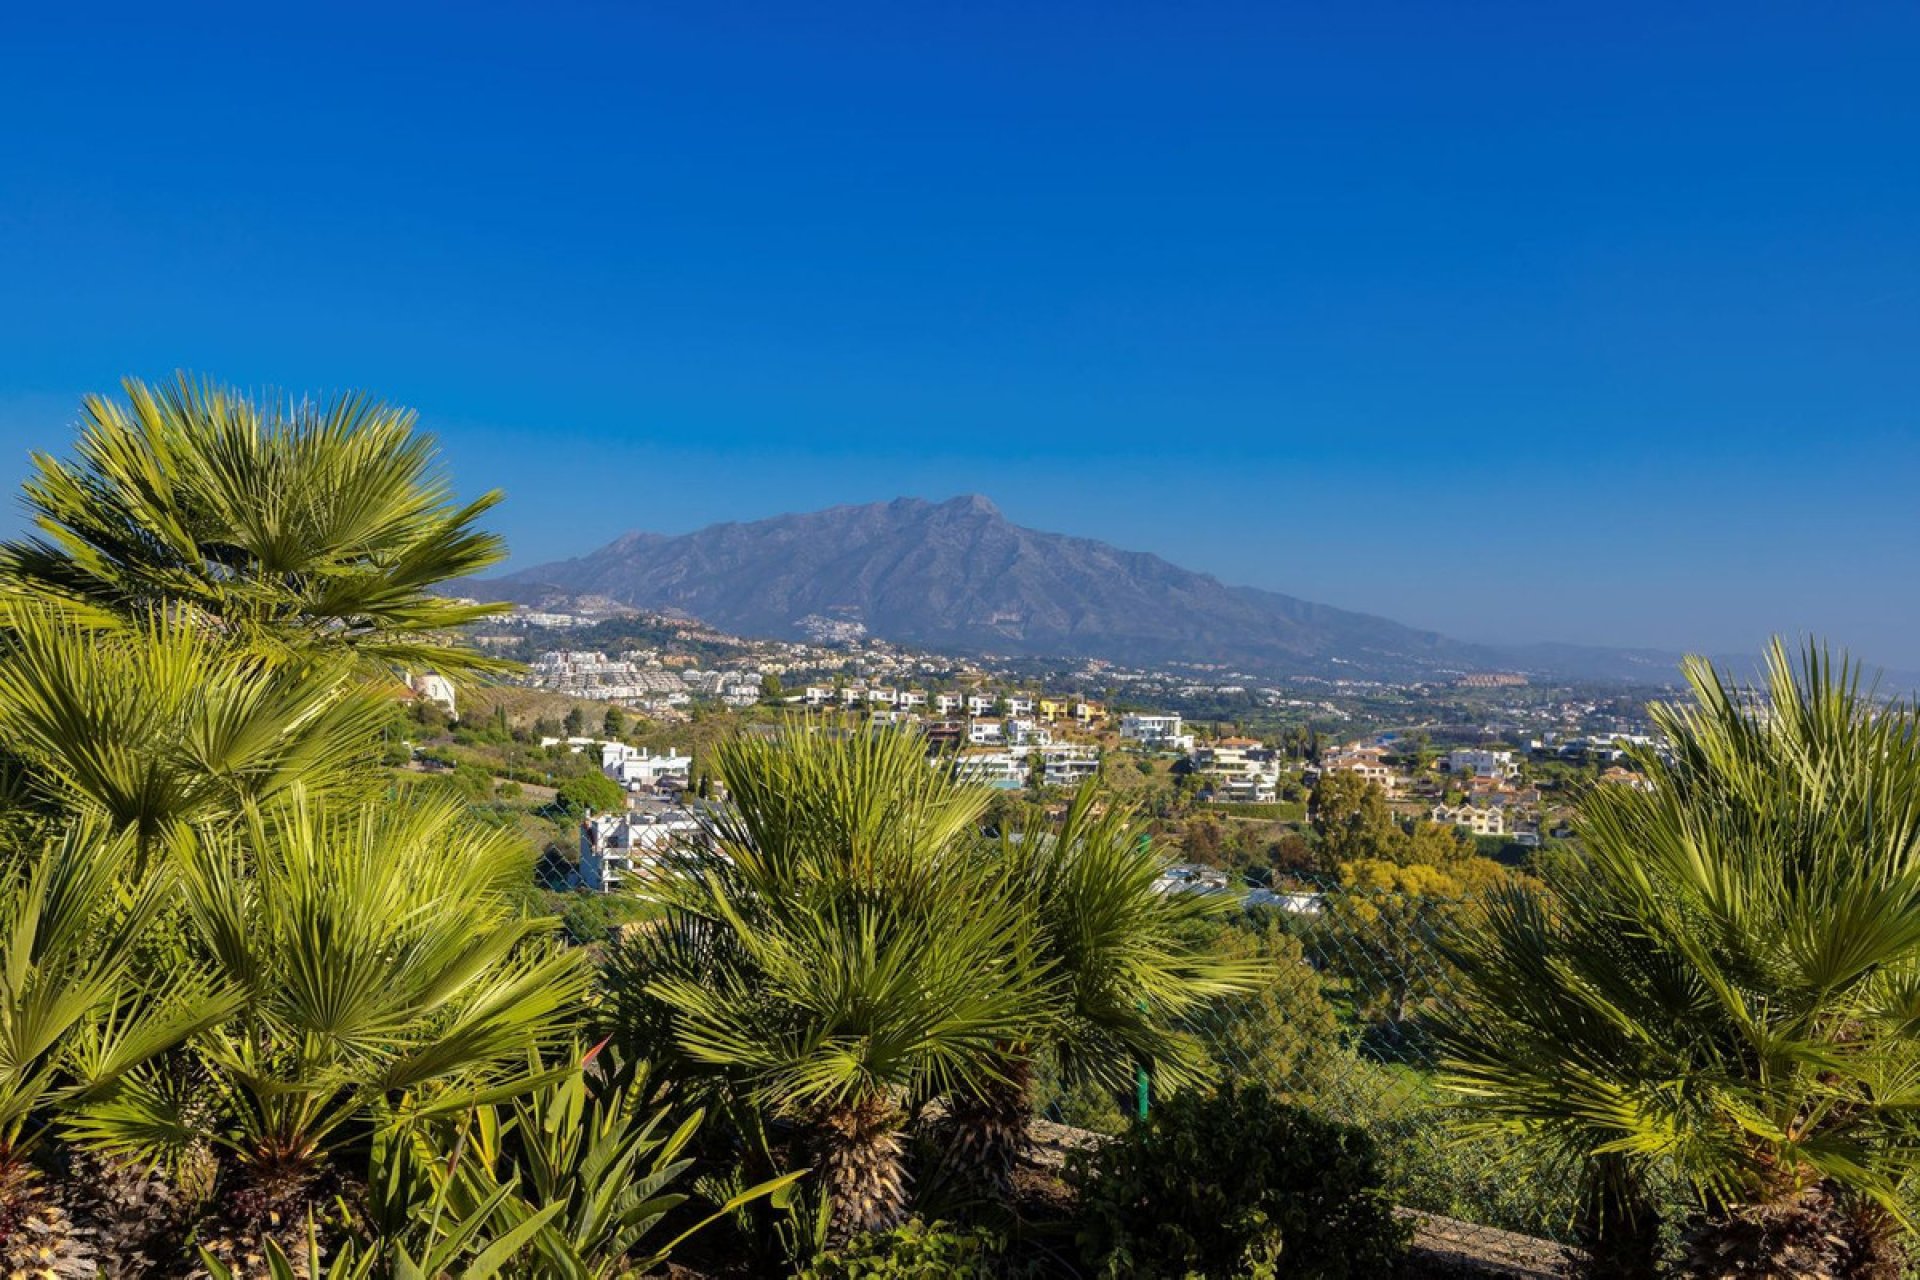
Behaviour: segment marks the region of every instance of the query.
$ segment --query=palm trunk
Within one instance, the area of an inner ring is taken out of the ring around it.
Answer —
[[[1581,1274],[1595,1280],[1653,1280],[1660,1272],[1660,1216],[1633,1169],[1618,1155],[1603,1155],[1591,1161],[1582,1178],[1578,1235],[1587,1257]]]
[[[949,1100],[951,1135],[943,1163],[972,1188],[1002,1203],[1012,1199],[1012,1172],[1029,1147],[1031,1068],[1026,1058],[1015,1056],[1002,1063],[1006,1078],[987,1080],[972,1089],[957,1092]]]
[[[1892,1225],[1882,1214],[1841,1204],[1827,1185],[1783,1189],[1774,1197],[1755,1203],[1726,1206],[1703,1215],[1686,1236],[1686,1275],[1719,1280],[1740,1277],[1828,1277],[1832,1280],[1896,1280],[1904,1274],[1904,1254]]]
[[[903,1117],[889,1098],[871,1097],[827,1111],[820,1126],[818,1163],[821,1180],[832,1207],[832,1238],[837,1244],[863,1232],[886,1231],[904,1222],[907,1216],[907,1174],[899,1132]]]

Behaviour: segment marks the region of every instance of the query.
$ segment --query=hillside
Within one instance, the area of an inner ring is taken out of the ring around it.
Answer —
[[[649,610],[678,610],[739,634],[799,640],[831,623],[857,623],[873,635],[900,643],[949,652],[1100,658],[1129,663],[1215,662],[1270,676],[1301,674],[1400,678],[1512,666],[1548,673],[1642,678],[1672,670],[1655,656],[1561,646],[1516,650],[1464,643],[1384,619],[1248,587],[1234,587],[1147,553],[1124,551],[1102,542],[1024,528],[1009,521],[985,498],[970,496],[939,503],[911,499],[715,525],[683,536],[631,533],[590,554],[469,585],[468,590],[533,606],[591,594]]]

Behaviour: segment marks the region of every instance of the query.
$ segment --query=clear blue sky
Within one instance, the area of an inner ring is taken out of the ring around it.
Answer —
[[[1110,539],[1219,575],[1478,638],[1549,638],[1740,651],[1772,631],[1818,631],[1888,665],[1920,668],[1920,5],[1904,4],[1044,4],[25,6],[8,13],[0,71],[0,484],[12,485],[30,447],[64,449],[79,394],[183,366],[245,385],[370,389],[414,407],[441,435],[462,487],[507,489],[499,522],[523,563],[586,550],[630,527],[668,531],[844,502],[983,491],[1019,522]]]

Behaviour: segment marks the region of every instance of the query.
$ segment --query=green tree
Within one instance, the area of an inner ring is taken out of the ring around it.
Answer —
[[[228,390],[182,375],[165,387],[125,382],[125,403],[89,396],[72,463],[36,453],[24,496],[37,533],[0,548],[0,577],[10,589],[88,618],[145,621],[155,608],[185,609],[231,639],[273,650],[346,651],[380,666],[468,670],[508,667],[444,639],[454,629],[506,608],[460,602],[432,591],[442,581],[474,574],[502,560],[505,544],[474,524],[500,498],[497,492],[460,505],[438,467],[434,440],[415,431],[413,415],[353,392],[322,403],[298,398],[258,405]]]
[[[930,768],[910,735],[818,732],[808,725],[770,737],[734,737],[709,756],[732,801],[710,821],[713,843],[670,862],[654,885],[669,917],[617,947],[606,984],[625,1034],[646,1041],[651,1028],[689,1069],[706,1069],[733,1096],[802,1126],[837,1239],[900,1225],[908,1207],[901,1108],[991,1075],[1005,1040],[1019,1037],[1036,999],[1027,956],[1032,929],[1003,881],[965,849],[990,793]]]
[[[298,786],[318,795],[363,791],[373,772],[390,706],[353,676],[350,659],[322,656],[306,662],[269,661],[228,645],[217,635],[166,612],[126,626],[97,627],[61,618],[44,605],[13,605],[0,620],[0,743],[27,763],[29,783],[47,805],[61,811],[99,814],[136,835],[142,855],[178,827],[223,821]]]
[[[617,740],[626,733],[627,721],[624,711],[618,706],[609,706],[604,715],[602,728],[604,737]]]
[[[82,1111],[73,1126],[86,1140],[127,1158],[176,1167],[211,1137],[220,1155],[224,1237],[236,1243],[277,1235],[285,1248],[297,1244],[309,1211],[324,1203],[323,1175],[340,1146],[364,1141],[372,1121],[399,1091],[427,1089],[456,1099],[526,1078],[529,1050],[557,1048],[584,989],[579,954],[536,946],[549,924],[519,914],[527,858],[512,835],[475,826],[450,799],[324,809],[298,796],[252,813],[238,826],[202,835],[180,854],[182,898],[193,941],[223,984],[239,993],[239,1009],[192,1042],[201,1070],[219,1083],[201,1098],[181,1093],[179,1076],[159,1071],[131,1072],[112,1095]]]
[[[1920,970],[1920,719],[1911,703],[1890,704],[1861,691],[1857,673],[1810,646],[1797,665],[1776,641],[1760,695],[1733,690],[1707,662],[1689,659],[1690,705],[1654,704],[1649,712],[1671,753],[1636,752],[1652,788],[1598,787],[1584,798],[1579,834],[1584,856],[1546,860],[1547,896],[1517,888],[1492,896],[1484,925],[1453,940],[1454,959],[1466,980],[1461,999],[1441,1017],[1447,1077],[1482,1125],[1536,1135],[1587,1166],[1597,1246],[1649,1271],[1647,1211],[1655,1178],[1675,1177],[1696,1203],[1687,1273],[1897,1275],[1898,1237],[1920,1152],[1911,1103],[1920,1060],[1913,1029]]]
[[[37,1245],[31,1269],[42,1274],[93,1274],[59,1207],[47,1197],[31,1158],[51,1133],[47,1118],[97,1101],[126,1076],[234,1011],[238,999],[200,964],[178,962],[160,981],[140,972],[139,958],[165,930],[165,913],[173,886],[164,866],[127,889],[134,837],[95,821],[80,821],[35,847],[0,852],[0,1232],[0,1259],[27,1273],[25,1241]]]
[[[566,737],[570,738],[583,736],[586,722],[584,713],[581,707],[575,705],[570,707],[563,721],[563,730]]]
[[[957,1134],[949,1159],[975,1182],[1005,1193],[1016,1161],[1027,1149],[1034,1069],[1041,1058],[1053,1061],[1066,1088],[1087,1085],[1113,1094],[1131,1086],[1139,1068],[1149,1069],[1163,1088],[1175,1089],[1207,1077],[1207,1053],[1186,1024],[1212,1000],[1249,994],[1272,976],[1263,957],[1215,950],[1213,925],[1237,909],[1233,898],[1158,890],[1165,860],[1133,825],[1131,812],[1084,783],[1058,825],[1035,812],[1018,829],[1004,828],[995,860],[1017,903],[1033,917],[1032,995],[1025,1026],[1011,1024],[998,1038],[999,1069],[956,1090],[951,1100]]]
[[[1403,837],[1380,786],[1349,770],[1324,770],[1311,795],[1310,811],[1312,828],[1318,838],[1322,872],[1333,873],[1344,863],[1364,860],[1393,859]]]
[[[567,780],[557,788],[556,799],[563,807],[575,811],[609,812],[624,808],[626,801],[625,793],[618,783],[595,770]]]

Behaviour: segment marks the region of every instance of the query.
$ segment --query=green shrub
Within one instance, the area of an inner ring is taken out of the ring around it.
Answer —
[[[940,1221],[927,1224],[916,1219],[890,1231],[859,1234],[841,1249],[829,1251],[801,1272],[802,1280],[972,1280],[996,1275],[996,1263],[1003,1247],[999,1237],[984,1229],[963,1227]]]
[[[625,793],[617,782],[595,771],[567,780],[557,789],[556,798],[559,804],[573,811],[590,810],[602,812],[622,809],[625,804]]]
[[[1082,1202],[1080,1246],[1097,1273],[1109,1277],[1273,1277],[1281,1274],[1335,1280],[1391,1274],[1409,1235],[1382,1190],[1382,1171],[1371,1140],[1362,1131],[1276,1101],[1261,1087],[1179,1095],[1156,1107],[1148,1122],[1096,1150],[1074,1156],[1067,1173]]]

